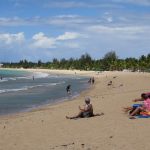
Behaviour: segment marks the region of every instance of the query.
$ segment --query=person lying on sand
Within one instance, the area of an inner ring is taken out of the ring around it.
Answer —
[[[81,108],[79,105],[79,110],[80,110],[78,114],[76,116],[70,117],[66,116],[67,119],[71,119],[82,118],[86,118],[96,116],[104,115],[104,113],[98,114],[94,114],[93,111],[93,107],[91,103],[90,102],[90,98],[88,97],[85,98],[85,103],[84,108]]]

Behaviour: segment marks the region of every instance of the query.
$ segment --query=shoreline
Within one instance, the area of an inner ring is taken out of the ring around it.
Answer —
[[[89,85],[82,91],[80,91],[80,92],[73,95],[69,96],[62,97],[53,102],[47,102],[40,104],[38,104],[34,106],[27,109],[24,109],[20,111],[16,112],[14,112],[6,114],[2,114],[0,115],[0,119],[5,117],[7,118],[12,116],[14,117],[20,115],[18,114],[22,114],[30,112],[37,111],[41,109],[44,109],[44,107],[49,107],[55,105],[59,105],[57,104],[61,103],[74,100],[76,98],[79,96],[80,96],[81,93],[90,89],[90,85]],[[43,69],[45,70],[41,69],[24,69],[20,68],[22,69],[10,68],[0,68],[0,70],[12,70],[25,71],[35,73],[46,73],[50,75],[50,74],[53,75],[51,74],[60,75],[70,75],[74,76],[74,75],[78,77],[84,77],[82,76],[87,77],[88,75],[86,74],[88,73],[84,71],[84,74],[83,72],[80,74],[74,74],[74,71],[70,70],[72,71],[64,70],[51,70]],[[81,71],[76,71],[79,72]],[[84,75],[85,73],[86,75]]]
[[[82,92],[79,96],[70,101],[65,101],[61,103],[50,106],[44,107],[31,112],[23,113],[19,115],[6,118],[0,118],[0,140],[1,148],[7,150],[27,150],[47,150],[51,149],[60,150],[64,150],[68,149],[73,150],[84,150],[88,149],[95,150],[107,150],[111,149],[120,150],[132,150],[134,149],[139,150],[143,149],[148,150],[150,145],[149,140],[149,133],[147,132],[150,128],[149,123],[150,123],[150,119],[140,119],[130,120],[127,115],[122,112],[122,107],[129,106],[133,104],[132,99],[137,98],[143,92],[150,91],[150,74],[146,73],[115,72],[103,72],[102,74],[98,74],[94,72],[89,74],[95,77],[95,84],[91,86],[91,88],[87,90]],[[90,96],[94,109],[94,113],[99,113],[103,112],[105,114],[103,116],[88,118],[73,120],[69,120],[65,118],[66,115],[70,116],[75,115],[78,111],[78,106],[84,104],[84,99],[86,96]],[[107,86],[107,83],[112,79],[113,85],[111,86]]]
[[[34,69],[30,68],[26,69],[22,68],[0,68],[0,70],[4,70],[2,69],[7,70],[18,70],[23,71],[38,72],[48,73],[57,74],[72,75],[77,75],[84,76],[85,75],[87,76],[94,75],[92,74],[99,71],[84,71],[80,70],[82,71],[78,70],[65,70],[51,69]]]
[[[28,113],[36,112],[42,110],[44,110],[50,107],[59,105],[60,104],[66,103],[72,101],[76,100],[80,95],[84,93],[88,93],[88,90],[89,92],[91,88],[90,86],[88,87],[76,95],[73,96],[69,98],[65,97],[67,98],[59,98],[61,99],[55,102],[49,103],[49,102],[45,104],[37,105],[39,106],[32,107],[26,110],[23,110],[19,112],[7,114],[0,115],[0,120],[4,118],[5,119],[7,119],[17,117],[24,115],[28,115]]]
[[[113,76],[115,73],[124,74],[122,73],[134,75],[137,74],[139,75],[144,74],[150,74],[150,73],[146,72],[131,72],[113,71],[104,71],[100,73],[97,72],[99,71],[89,71],[71,70],[67,70],[45,69],[33,69],[15,68],[0,68],[1,71],[1,69],[10,70],[27,71],[35,73],[33,72],[49,73],[47,74],[53,73],[51,74],[66,75],[73,75],[89,77],[93,76],[95,79],[99,78],[99,75],[104,78],[106,75],[111,76]],[[63,98],[59,101],[51,103],[48,103],[33,107],[29,108],[29,110],[24,110],[19,112],[1,115],[0,114],[0,119],[4,118],[8,118],[7,119],[12,117],[13,119],[16,115],[18,117],[22,115],[27,115],[29,113],[36,112],[42,110],[47,109],[47,107],[56,106],[60,104],[67,103],[65,102],[70,102],[70,100],[73,101],[77,99],[79,97],[84,93],[87,93],[91,91],[92,86],[90,84],[89,87],[88,87],[82,91],[75,96],[74,94],[74,96],[69,99],[69,98]],[[105,94],[106,93],[102,94],[105,95]],[[106,95],[108,95],[107,92]],[[74,73],[76,72],[77,74]],[[111,93],[114,94],[116,93]],[[146,90],[145,88],[144,90]]]

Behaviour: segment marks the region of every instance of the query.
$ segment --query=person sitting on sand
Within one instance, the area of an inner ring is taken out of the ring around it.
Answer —
[[[125,113],[129,113],[127,112],[132,113],[136,108],[137,107],[143,105],[141,104],[137,104],[135,105],[134,105],[130,107],[124,107],[123,110]],[[149,98],[150,95],[147,93],[142,93],[141,96],[141,98],[134,99],[133,102],[143,101],[147,99],[148,96]]]
[[[112,85],[112,81],[109,81],[107,85],[108,86]]]
[[[137,107],[136,108],[135,110],[130,113],[130,119],[135,119],[135,117],[133,116],[135,116],[141,113],[141,112],[148,113],[150,112],[150,97],[149,99],[148,95],[145,94],[145,98],[142,105]]]
[[[85,98],[85,103],[84,108],[81,108],[79,105],[79,110],[80,110],[78,114],[78,115],[71,117],[66,116],[67,119],[71,119],[82,118],[86,118],[90,117],[103,115],[103,113],[99,114],[94,114],[93,111],[93,107],[91,103],[90,102],[90,98],[88,97]]]
[[[124,108],[124,111],[127,112],[129,111],[130,119],[134,119],[135,117],[134,116],[138,115],[142,112],[149,112],[150,110],[150,95],[146,94],[147,93],[142,93],[141,96],[141,98],[133,100],[135,102],[139,101],[143,101],[143,104],[132,105],[134,106],[132,107],[128,107]]]

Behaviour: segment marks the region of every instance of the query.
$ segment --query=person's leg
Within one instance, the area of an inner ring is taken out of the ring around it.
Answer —
[[[138,114],[142,109],[143,111],[143,108],[141,107],[137,107],[130,115],[130,116],[134,116]]]
[[[66,116],[67,119],[71,119],[82,118],[83,114],[83,112],[79,112],[78,115],[71,117]]]
[[[125,107],[124,106],[123,111],[126,113],[132,110],[134,108],[132,107]]]
[[[94,114],[92,115],[94,116],[100,116],[104,115],[103,111],[102,113],[98,114],[100,113]]]

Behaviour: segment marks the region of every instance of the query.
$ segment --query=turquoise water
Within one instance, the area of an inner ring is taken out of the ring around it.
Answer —
[[[51,103],[54,103],[67,99],[71,100],[71,98],[77,95],[88,87],[87,80],[89,79],[86,77],[82,77],[75,75],[63,75],[51,74],[43,73],[39,72],[35,73],[25,71],[11,70],[0,70],[0,78],[1,76],[0,83],[0,115],[9,114],[25,111],[27,111],[39,106]],[[68,95],[66,91],[66,86],[71,83],[71,95]]]

